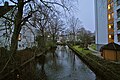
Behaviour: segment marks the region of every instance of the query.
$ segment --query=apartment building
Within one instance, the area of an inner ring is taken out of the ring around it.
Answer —
[[[105,45],[103,44],[107,44],[113,42],[114,42],[118,44],[120,44],[120,0],[95,0],[95,24],[96,34],[96,38],[97,50],[99,50],[101,46]]]
[[[1,12],[0,17],[0,47],[7,47],[5,48],[10,49],[10,46],[12,34],[14,28],[15,27],[10,25],[14,25],[7,20],[1,17],[2,16],[4,15],[5,16],[9,17],[9,13],[13,10],[11,9],[15,7],[13,6],[8,6],[8,4],[6,1],[7,7],[5,6],[0,6],[0,14]],[[36,29],[38,28],[34,27],[31,25],[27,23],[25,24],[27,25],[22,26],[22,28],[18,38],[18,50],[25,49],[26,47],[30,48],[31,47],[36,46],[35,39],[37,31]]]
[[[36,46],[36,44],[35,39],[37,35],[36,36],[37,30],[36,28],[31,26],[31,25],[28,26],[23,26],[21,31],[18,37],[18,50],[25,49],[26,47],[30,48],[34,46]]]
[[[0,47],[6,47],[10,45],[10,39],[11,35],[8,34],[11,34],[11,29],[13,29],[9,26],[6,25],[10,24],[8,25],[12,24],[7,20],[3,18],[1,18],[3,15],[6,16],[11,17],[9,16],[8,16],[10,11],[14,8],[14,5],[9,5],[9,3],[7,2],[5,2],[4,5],[0,5],[0,42]],[[9,29],[9,30],[8,31],[8,29]]]
[[[18,50],[25,49],[26,47],[30,48],[34,46],[36,46],[35,38],[37,35],[37,29],[34,27],[28,24],[28,26],[24,25],[22,28],[18,37]],[[1,18],[0,19],[0,47],[7,47],[5,48],[10,49],[11,37],[12,37],[13,27],[14,29],[13,25],[11,29],[10,26],[6,25],[5,27],[5,21],[6,23],[5,19]]]

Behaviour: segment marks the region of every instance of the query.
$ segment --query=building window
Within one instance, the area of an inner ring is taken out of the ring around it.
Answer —
[[[113,7],[114,6],[114,2],[111,2],[111,6]]]
[[[119,7],[120,3],[120,0],[117,0],[117,4]]]
[[[120,9],[118,9],[117,12],[117,16],[119,19],[120,15]]]
[[[21,41],[21,32],[18,36],[18,41]]]
[[[111,35],[109,35],[109,39],[111,39]]]
[[[114,13],[110,14],[112,15],[112,18],[114,18]]]
[[[19,46],[20,47],[21,47],[20,43]]]
[[[109,13],[108,15],[108,20],[110,20],[111,19],[111,15]]]
[[[109,29],[111,29],[111,25],[110,24],[108,25]]]
[[[120,21],[118,22],[117,23],[117,29],[120,30]]]
[[[24,47],[24,44],[22,44],[22,47]]]
[[[111,6],[112,5],[108,4],[108,10],[110,10]]]
[[[108,0],[108,3],[112,2],[110,1],[112,0]]]
[[[114,9],[113,8],[114,3],[112,2],[108,4],[108,10]]]
[[[113,39],[114,41],[114,35],[109,35],[109,37],[108,35],[109,39]]]
[[[119,43],[120,41],[120,34],[117,34],[118,40]]]
[[[114,27],[114,25],[113,24],[109,24],[108,27],[109,29],[113,29]]]

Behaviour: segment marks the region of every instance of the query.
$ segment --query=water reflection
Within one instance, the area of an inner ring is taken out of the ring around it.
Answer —
[[[36,59],[36,76],[35,80],[46,80],[46,76],[44,67],[45,61],[45,55],[47,54],[44,54],[39,57],[36,57],[35,61]]]
[[[58,46],[55,52],[51,53],[52,52],[47,53],[46,57],[46,61],[45,66],[44,66],[47,77],[48,80],[61,80],[59,79],[64,80],[95,80],[95,75],[82,61],[74,54],[73,53],[67,46]]]
[[[8,75],[10,76],[4,79],[7,80],[95,80],[95,78],[96,78],[94,73],[78,58],[68,47],[69,46],[57,46],[57,48],[52,50],[51,50],[45,54],[41,55],[40,57],[36,57],[35,60],[34,60],[26,65],[25,66],[25,67],[18,70],[14,73],[10,75]]]

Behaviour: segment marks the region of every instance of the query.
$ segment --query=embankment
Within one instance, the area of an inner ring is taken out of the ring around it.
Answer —
[[[69,44],[69,48],[73,50],[79,58],[81,58],[82,61],[89,66],[89,69],[90,67],[93,72],[94,70],[94,72],[97,76],[101,76],[99,77],[103,80],[120,80],[120,64],[116,64],[112,62],[107,61],[96,56],[90,53],[89,54],[85,54],[77,50],[71,46]]]

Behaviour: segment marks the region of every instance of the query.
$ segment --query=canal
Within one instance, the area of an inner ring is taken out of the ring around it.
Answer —
[[[25,66],[23,69],[19,69],[15,71],[16,72],[10,75],[10,76],[5,79],[8,80],[96,80],[96,75],[79,59],[80,58],[76,56],[72,51],[72,50],[69,49],[68,46],[57,46],[57,48],[50,51],[46,53],[46,54],[36,58],[36,59],[26,65]]]

